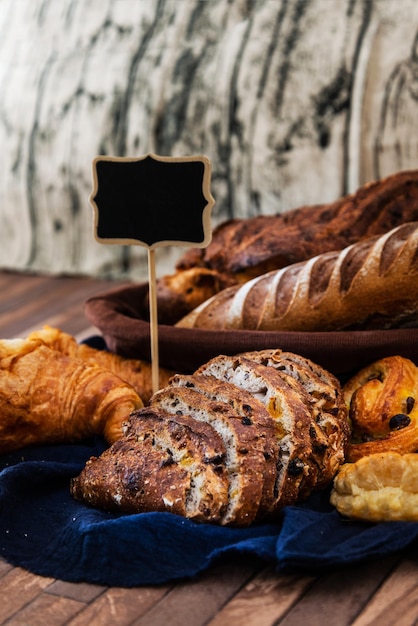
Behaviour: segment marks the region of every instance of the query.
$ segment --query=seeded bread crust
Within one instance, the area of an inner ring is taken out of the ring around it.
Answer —
[[[211,427],[185,416],[172,415],[147,407],[131,414],[125,426],[125,438],[112,446],[99,457],[90,459],[79,477],[71,482],[73,496],[105,509],[135,513],[147,511],[166,511],[178,514],[200,522],[219,522],[223,516],[228,502],[228,482],[225,464],[226,451],[222,440]]]
[[[264,450],[264,442],[260,437],[254,424],[249,424],[226,403],[218,401],[210,401],[194,389],[184,387],[172,388],[168,387],[157,392],[151,399],[151,406],[161,409],[171,414],[187,415],[196,420],[206,422],[223,437],[226,450],[225,464],[229,480],[229,500],[228,507],[221,523],[225,525],[232,524],[241,526],[248,525],[254,521],[257,515],[262,497],[264,481],[263,470],[265,465]]]
[[[258,517],[263,518],[266,512],[270,510],[274,494],[276,478],[276,470],[279,452],[278,441],[276,437],[274,423],[269,413],[263,404],[252,396],[249,392],[239,389],[231,383],[219,380],[212,376],[175,374],[169,381],[170,386],[192,388],[210,400],[227,403],[236,414],[241,417],[243,424],[254,425],[257,431],[257,435],[263,443],[263,453],[265,461],[265,465],[263,470],[264,484],[259,508]]]
[[[175,374],[167,387],[153,394],[149,406],[133,411],[123,426],[123,438],[98,457],[90,459],[81,474],[71,482],[71,491],[74,497],[104,509],[132,513],[151,511],[168,511],[199,522],[208,522],[228,526],[247,526],[254,522],[276,518],[284,506],[297,504],[315,489],[330,483],[343,459],[347,423],[345,405],[341,407],[342,391],[337,380],[325,370],[303,357],[278,350],[267,350],[236,356],[221,355],[204,364],[191,375]]]
[[[273,349],[244,353],[242,356],[266,366],[273,367],[284,379],[304,400],[311,413],[310,435],[312,440],[314,457],[319,469],[319,473],[316,488],[321,488],[327,485],[334,476],[340,464],[344,462],[350,431],[342,388],[337,378],[323,368],[304,357],[288,352]]]
[[[199,368],[196,373],[215,377],[232,383],[240,389],[248,391],[266,406],[274,422],[279,448],[279,453],[275,491],[275,497],[272,502],[271,510],[275,511],[285,505],[296,502],[312,491],[318,479],[318,468],[314,461],[310,433],[311,414],[304,401],[292,387],[273,368],[262,365],[241,356],[231,356],[220,355]]]
[[[145,439],[140,446],[135,438],[123,438],[116,442],[98,457],[91,457],[78,477],[72,479],[70,489],[74,498],[105,510],[129,513],[152,511],[162,512],[167,511],[183,516],[187,515],[186,504],[187,494],[190,487],[190,476],[186,469],[170,462],[171,458],[168,452],[163,453],[154,449],[151,438]]]

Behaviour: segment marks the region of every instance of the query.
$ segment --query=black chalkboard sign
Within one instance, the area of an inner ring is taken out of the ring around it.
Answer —
[[[95,236],[102,243],[137,244],[151,248],[170,245],[190,245],[196,247],[205,247],[210,241],[211,236],[210,221],[210,211],[214,203],[210,190],[210,162],[205,156],[183,157],[164,157],[148,154],[140,158],[111,157],[99,156],[93,162],[93,175],[94,185],[90,200],[95,210]]]
[[[90,199],[95,215],[95,237],[100,243],[127,244],[138,244],[148,248],[149,299],[150,307],[150,329],[153,393],[159,388],[158,344],[158,326],[155,261],[155,247],[173,245],[205,247],[211,240],[210,213],[214,200],[210,192],[211,163],[205,156],[177,157],[164,157],[148,154],[138,158],[97,156],[93,163],[93,189]]]

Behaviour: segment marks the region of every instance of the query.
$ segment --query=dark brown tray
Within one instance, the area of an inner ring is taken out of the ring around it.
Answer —
[[[190,372],[211,358],[220,354],[234,355],[244,351],[277,348],[303,355],[326,368],[338,376],[343,377],[380,358],[393,355],[399,355],[409,358],[418,364],[418,328],[389,330],[325,332],[220,331],[178,328],[159,324],[158,334],[159,360],[161,366],[185,373]],[[144,283],[116,289],[91,298],[85,303],[85,315],[98,328],[110,350],[127,357],[150,360],[150,326],[142,307],[148,292],[148,283]]]

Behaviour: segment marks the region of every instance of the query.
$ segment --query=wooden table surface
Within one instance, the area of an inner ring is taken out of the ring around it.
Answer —
[[[169,626],[267,626],[279,624],[283,626],[343,626],[351,624],[357,626],[374,625],[407,626],[418,623],[418,547],[376,562],[336,570],[321,576],[278,574],[263,562],[249,558],[228,559],[189,582],[132,588],[112,588],[86,583],[72,583],[38,576],[0,560],[0,623],[18,626],[98,626],[102,625]],[[83,311],[83,304],[88,297],[119,285],[113,282],[84,278],[38,276],[0,271],[0,337],[5,338],[22,337],[46,323],[73,334],[79,340],[98,331],[91,327]]]

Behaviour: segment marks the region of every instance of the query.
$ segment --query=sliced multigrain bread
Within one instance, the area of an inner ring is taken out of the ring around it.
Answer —
[[[265,465],[264,450],[264,442],[260,437],[254,424],[250,424],[234,411],[230,405],[224,402],[209,400],[196,390],[186,387],[167,387],[154,394],[150,401],[152,407],[162,409],[168,413],[180,415],[187,415],[198,421],[208,423],[222,437],[226,450],[226,456],[225,463],[229,481],[229,501],[227,509],[221,523],[225,525],[247,526],[256,519],[262,497],[264,482],[263,470]]]
[[[343,459],[348,435],[348,420],[339,381],[320,366],[298,355],[278,350],[265,350],[233,356],[218,355],[191,374],[175,374],[168,385],[153,395],[149,405],[133,412],[126,421],[122,438],[97,458],[91,458],[80,475],[71,482],[71,491],[74,497],[101,508],[129,513],[152,511],[168,511],[196,521],[235,526],[243,526],[276,516],[284,506],[297,504],[314,490],[330,483]]]
[[[108,510],[119,510],[129,513],[152,511],[165,511],[181,515],[199,522],[218,522],[222,519],[228,504],[228,480],[225,464],[226,452],[222,438],[207,424],[197,422],[188,416],[170,415],[159,409],[147,407],[131,414],[125,426],[125,437],[113,445],[98,458],[91,458],[80,475],[71,482],[71,490],[74,497]]]
[[[138,443],[135,437],[124,437],[116,442],[98,457],[90,457],[80,475],[72,479],[70,489],[74,498],[108,511],[121,511],[125,513],[134,513],[150,511],[169,511],[186,517],[186,504],[187,493],[190,488],[190,476],[186,469],[171,463],[171,454],[154,449],[151,438]]]
[[[289,503],[293,504],[310,493],[316,484],[318,476],[318,469],[313,459],[312,446],[310,435],[311,414],[303,400],[293,388],[274,369],[241,356],[229,356],[221,355],[212,359],[197,370],[197,374],[209,375],[232,383],[240,389],[247,391],[266,406],[274,422],[279,448],[275,493],[271,508],[272,512]]]
[[[169,381],[170,386],[191,388],[197,391],[210,400],[227,403],[240,418],[245,425],[256,427],[258,437],[263,444],[263,452],[265,463],[263,471],[264,479],[264,485],[258,515],[261,519],[270,509],[274,496],[279,448],[273,421],[265,406],[248,392],[238,388],[230,382],[220,380],[212,376],[176,374]]]
[[[340,383],[337,378],[319,365],[306,358],[296,354],[279,350],[273,349],[243,353],[244,357],[275,369],[288,383],[292,385],[310,409],[312,416],[310,431],[314,456],[319,468],[317,488],[327,485],[334,476],[340,465],[344,461],[346,448],[349,436],[349,423],[347,417],[347,411]]]

